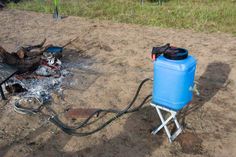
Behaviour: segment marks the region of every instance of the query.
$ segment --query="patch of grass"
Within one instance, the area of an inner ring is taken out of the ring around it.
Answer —
[[[92,18],[96,18],[104,20],[111,20],[117,22],[129,23],[162,27],[167,28],[177,28],[192,29],[197,31],[212,32],[222,32],[231,33],[236,35],[236,0],[168,0],[161,6],[157,5],[157,3],[145,1],[143,7],[140,3],[140,0],[60,0],[60,14],[65,15],[72,15],[85,17]],[[24,0],[17,4],[11,3],[7,6],[10,8],[34,11],[39,12],[52,13],[54,8],[53,4],[53,0]]]

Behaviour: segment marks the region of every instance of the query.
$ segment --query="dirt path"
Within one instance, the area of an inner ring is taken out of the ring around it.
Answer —
[[[32,116],[25,116],[15,113],[9,103],[0,101],[0,156],[72,156],[84,156],[105,157],[118,156],[122,157],[165,156],[206,156],[233,157],[236,152],[236,93],[236,38],[226,34],[210,34],[196,33],[189,30],[182,30],[164,29],[122,24],[116,24],[109,22],[91,20],[75,17],[69,17],[57,22],[52,20],[52,15],[10,10],[2,10],[0,14],[0,45],[12,52],[16,46],[31,43],[37,43],[44,38],[48,38],[48,43],[52,43],[62,45],[74,37],[81,36],[81,40],[74,43],[64,53],[64,60],[70,61],[79,66],[73,70],[75,75],[72,80],[68,80],[69,85],[64,90],[64,101],[54,96],[53,108],[60,111],[69,106],[80,107],[115,108],[122,108],[129,102],[135,91],[139,82],[146,77],[152,77],[152,63],[150,59],[150,51],[153,46],[164,44],[168,42],[174,45],[187,48],[198,60],[197,75],[196,80],[201,84],[201,98],[195,97],[184,120],[186,127],[184,133],[173,144],[169,144],[164,133],[154,136],[150,134],[150,129],[159,123],[159,119],[155,115],[154,109],[147,105],[142,111],[121,118],[105,129],[98,133],[88,137],[74,137],[66,135],[51,124],[44,124],[45,120],[40,115]],[[145,87],[142,93],[142,98],[151,92],[151,83]]]

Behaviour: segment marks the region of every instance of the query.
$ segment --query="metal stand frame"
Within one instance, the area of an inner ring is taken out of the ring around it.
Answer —
[[[168,137],[170,143],[172,143],[175,139],[182,131],[183,130],[179,123],[176,118],[177,112],[169,109],[162,106],[161,106],[151,103],[151,106],[155,107],[158,114],[160,118],[162,124],[158,127],[152,131],[153,136],[154,135],[156,134],[164,127],[166,133]],[[176,130],[171,136],[171,134],[167,126],[167,124],[172,120],[172,118],[175,124],[177,129]],[[161,112],[161,110],[163,110],[170,113],[171,114],[165,121]]]

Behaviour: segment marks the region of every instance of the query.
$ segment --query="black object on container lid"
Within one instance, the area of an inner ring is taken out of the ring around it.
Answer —
[[[178,48],[176,47],[170,46],[169,42],[168,44],[161,46],[157,47],[153,47],[152,52],[152,58],[154,62],[159,56],[163,54],[165,58],[172,60],[180,60],[184,59],[188,57],[188,50],[182,48]]]
[[[188,56],[188,50],[181,48],[169,47],[171,48],[169,48],[165,51],[163,55],[164,55],[165,58],[172,60],[182,60],[187,58]]]

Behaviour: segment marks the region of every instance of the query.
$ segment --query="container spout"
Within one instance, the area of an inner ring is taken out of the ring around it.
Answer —
[[[198,96],[200,96],[200,91],[199,93],[198,87],[199,83],[195,81],[194,82],[193,88],[192,86],[190,86],[189,90],[196,94]]]

